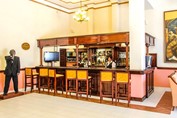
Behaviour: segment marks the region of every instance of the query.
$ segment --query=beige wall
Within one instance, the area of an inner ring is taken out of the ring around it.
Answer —
[[[112,20],[111,15],[111,8],[109,7],[105,7],[107,8],[96,9],[94,12],[94,33],[104,33],[111,32],[111,18]]]
[[[0,32],[1,30],[0,37],[0,70],[3,70],[5,66],[5,62],[4,57],[6,54],[7,56],[10,49],[15,49],[17,54],[15,55],[20,56],[21,62],[21,67],[39,65],[39,50],[37,46],[37,42],[36,39],[50,37],[54,37],[63,35],[67,35],[69,31],[69,23],[68,25],[69,16],[68,14],[55,10],[28,0],[1,0],[0,9],[0,16],[1,14],[0,23]],[[30,49],[26,51],[21,48],[21,45],[23,42],[27,42],[31,45]]]
[[[119,22],[119,31],[124,32],[130,31],[129,30],[129,4],[122,4],[121,6],[120,4],[119,11],[120,15]]]
[[[73,18],[74,13],[70,15],[70,20],[69,35],[80,35],[89,34],[88,28],[89,28],[89,22],[94,22],[92,27],[93,29],[93,34],[104,33],[108,33],[113,32],[112,29],[112,18],[116,18],[114,17],[117,16],[111,13],[115,11],[112,11],[111,6],[107,7],[97,9],[93,9],[93,20],[94,21],[90,20],[87,22],[82,22],[82,23],[74,21]],[[119,5],[119,7],[118,9],[120,14],[119,16],[119,20],[114,22],[118,22],[118,27],[116,32],[122,32],[126,31],[127,32],[129,28],[129,23],[128,25],[129,19],[129,15],[128,4],[122,4],[124,5]],[[92,23],[90,23],[91,25]]]
[[[87,24],[87,22],[81,22],[83,23],[75,21],[73,18],[73,15],[75,14],[70,14],[70,18],[68,24],[69,22],[69,35],[73,36],[74,35],[82,35],[87,34],[88,30],[87,32],[88,29]]]

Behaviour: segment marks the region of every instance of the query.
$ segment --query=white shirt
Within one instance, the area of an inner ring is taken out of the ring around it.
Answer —
[[[106,68],[111,62],[112,64],[112,68],[116,68],[116,63],[113,61],[109,62],[109,60],[106,64]]]

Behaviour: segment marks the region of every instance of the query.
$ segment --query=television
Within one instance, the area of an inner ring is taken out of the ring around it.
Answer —
[[[46,51],[45,53],[44,51],[44,61],[47,62],[59,61],[59,52],[50,52]]]

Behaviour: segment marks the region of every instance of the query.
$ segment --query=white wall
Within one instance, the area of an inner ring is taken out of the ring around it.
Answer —
[[[149,0],[150,3],[152,3],[153,9],[150,9],[145,11],[146,27],[146,32],[153,35],[156,39],[155,40],[155,46],[150,47],[150,53],[157,53],[157,66],[160,67],[177,67],[177,64],[173,63],[168,63],[164,62],[165,60],[165,55],[164,48],[165,50],[164,41],[164,17],[163,15],[164,11],[175,10],[177,10],[177,0]]]
[[[4,69],[5,65],[4,55],[9,55],[9,50],[11,49],[15,49],[17,54],[16,55],[20,57],[21,61],[21,66],[22,68],[26,66],[34,66],[39,65],[39,48],[37,47],[37,43],[36,39],[43,38],[60,36],[67,35],[69,31],[69,23],[68,25],[69,16],[68,14],[55,10],[28,0],[0,0],[1,4],[0,5],[0,16],[1,14],[0,23],[0,32],[1,30],[0,37],[0,69]],[[31,46],[29,50],[26,51],[21,48],[21,44],[25,42],[28,42]]]

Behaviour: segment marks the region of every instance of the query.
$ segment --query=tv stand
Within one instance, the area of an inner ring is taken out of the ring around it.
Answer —
[[[51,67],[54,67],[54,62],[52,61],[51,63],[50,61]]]

